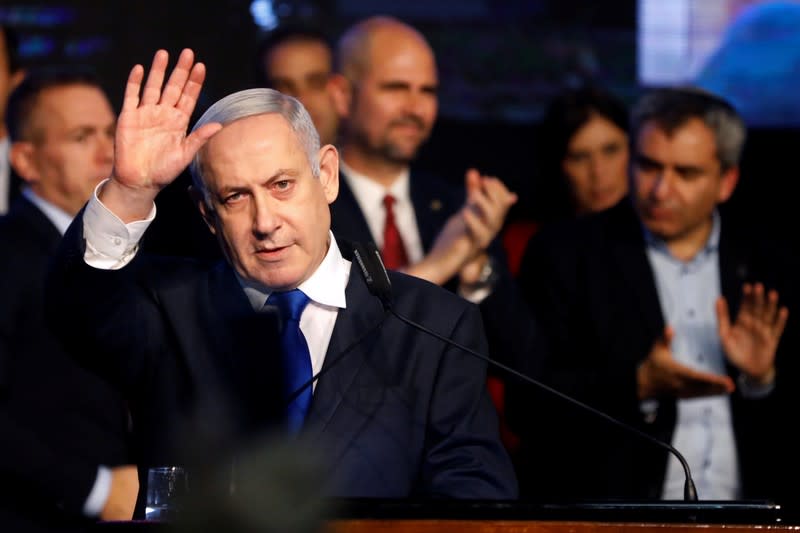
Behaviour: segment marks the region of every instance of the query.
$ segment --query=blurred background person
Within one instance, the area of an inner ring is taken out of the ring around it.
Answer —
[[[320,136],[321,145],[336,143],[339,119],[328,86],[333,70],[333,56],[332,45],[323,33],[314,29],[296,26],[281,26],[268,34],[260,43],[257,53],[257,75],[259,86],[271,88],[298,99],[308,111]]]
[[[44,316],[44,284],[47,265],[68,225],[91,195],[95,186],[110,174],[113,160],[115,116],[108,100],[94,76],[72,67],[68,70],[31,71],[9,98],[7,121],[11,141],[10,158],[12,168],[25,183],[20,196],[13,201],[8,214],[0,218],[0,410],[0,472],[4,481],[0,489],[0,522],[7,531],[66,531],[87,529],[93,518],[122,519],[131,517],[138,485],[135,467],[121,466],[131,462],[128,438],[128,416],[125,404],[107,382],[80,367],[69,357],[47,327]]]
[[[673,446],[684,454],[692,472],[700,500],[772,499],[780,502],[791,495],[798,468],[785,431],[794,406],[793,335],[784,335],[796,272],[770,235],[737,223],[723,208],[739,181],[739,162],[746,134],[742,119],[728,103],[714,95],[693,89],[669,89],[647,92],[633,108],[632,119],[631,195],[608,210],[546,227],[532,238],[518,277],[524,295],[541,322],[549,350],[542,366],[542,381]],[[529,497],[540,499],[683,499],[684,471],[666,450],[570,405],[550,398],[551,409],[531,419],[526,401],[515,401],[508,415],[521,435],[531,469],[522,476]],[[545,401],[532,394],[534,405]]]
[[[539,157],[539,173],[533,190],[531,202],[537,215],[511,221],[503,230],[503,244],[507,254],[511,272],[517,276],[527,241],[544,224],[600,211],[612,206],[625,196],[628,190],[627,168],[629,161],[628,135],[628,111],[626,105],[611,92],[596,86],[584,87],[564,90],[548,103],[536,137]]]
[[[564,91],[550,102],[540,125],[540,143],[543,160],[543,190],[539,192],[544,221],[597,212],[611,207],[624,197],[628,190],[627,166],[629,161],[628,138],[628,112],[625,104],[610,92],[598,87],[584,87]]]
[[[346,30],[336,45],[337,74],[331,84],[340,117],[341,177],[339,195],[331,207],[333,233],[354,241],[374,242],[381,251],[387,268],[399,270],[446,287],[479,306],[493,358],[513,365],[514,357],[510,339],[538,336],[536,328],[520,321],[524,307],[508,270],[505,253],[497,236],[516,197],[498,177],[481,175],[475,168],[467,171],[462,185],[450,182],[437,174],[420,170],[414,166],[421,146],[428,141],[438,115],[438,71],[434,52],[427,40],[418,30],[393,17],[375,16],[361,20]],[[493,367],[489,369],[489,387],[502,424],[503,375]],[[468,227],[469,242],[453,245],[449,237],[455,227]],[[504,430],[503,441],[513,451],[514,437]]]
[[[21,81],[24,76],[24,72],[19,61],[18,52],[18,36],[10,27],[0,25],[0,214],[7,212],[9,205],[19,192],[19,179],[13,179],[10,169],[8,157],[10,142],[5,117],[8,97],[11,92]]]

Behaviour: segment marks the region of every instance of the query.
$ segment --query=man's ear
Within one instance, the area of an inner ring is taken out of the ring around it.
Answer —
[[[331,95],[335,109],[340,118],[345,118],[349,116],[350,112],[350,108],[352,101],[352,85],[349,80],[342,75],[334,73],[328,78],[327,88]]]
[[[19,177],[29,184],[37,183],[40,179],[39,171],[35,164],[35,148],[33,143],[25,141],[16,141],[11,144],[9,152],[9,163]]]
[[[739,167],[732,167],[722,173],[720,187],[717,200],[719,204],[727,201],[733,193],[739,180]]]
[[[204,194],[193,186],[189,186],[188,191],[192,200],[198,209],[204,221],[212,234],[216,235],[216,214],[206,203],[204,196]]]
[[[322,147],[318,153],[319,157],[320,171],[319,179],[323,188],[326,200],[330,204],[337,198],[339,189],[339,158],[337,149],[332,145],[326,145]]]

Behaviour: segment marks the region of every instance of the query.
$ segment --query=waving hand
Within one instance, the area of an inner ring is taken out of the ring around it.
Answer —
[[[187,129],[205,78],[205,66],[201,63],[195,63],[193,50],[183,49],[165,85],[164,81],[169,57],[165,50],[157,50],[143,88],[144,68],[140,65],[134,66],[129,75],[124,95],[122,110],[118,121],[115,140],[115,160],[112,178],[102,190],[101,199],[105,205],[126,222],[146,217],[158,192],[176,178],[185,168],[199,149],[222,126],[215,123],[207,124],[187,136]]]

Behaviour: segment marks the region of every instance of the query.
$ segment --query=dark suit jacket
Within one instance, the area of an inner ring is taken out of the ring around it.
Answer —
[[[21,196],[13,204],[7,216],[0,218],[0,365],[0,469],[3,481],[0,491],[0,529],[12,531],[59,531],[88,526],[80,517],[81,509],[96,478],[98,464],[113,466],[130,462],[127,439],[127,411],[121,398],[107,383],[74,363],[46,327],[44,318],[43,291],[47,263],[54,253],[62,236],[38,208]]]
[[[539,318],[550,347],[542,378],[554,387],[635,426],[665,442],[670,442],[676,421],[676,400],[661,398],[656,417],[644,419],[636,395],[635,371],[665,327],[652,270],[648,261],[641,225],[628,199],[606,212],[543,230],[530,241],[519,273],[523,292]],[[527,491],[539,498],[578,497],[601,498],[659,498],[668,452],[548,395],[528,392],[541,404],[554,406],[542,416],[531,416],[529,402],[516,398],[508,408],[515,428],[523,434],[530,464]],[[737,391],[730,396],[744,497],[781,499],[786,494],[787,471],[797,474],[778,437],[785,427],[781,420],[791,402],[787,397],[796,379],[784,365],[788,342],[782,342],[778,358],[778,380],[774,392],[764,399],[746,399]],[[784,303],[791,291],[781,271],[789,266],[776,257],[776,249],[765,247],[763,237],[752,239],[723,216],[719,253],[721,287],[735,317],[744,281],[761,281],[780,290]],[[736,378],[733,367],[728,370]]]
[[[330,464],[330,494],[339,497],[404,497],[513,498],[517,494],[515,477],[498,437],[496,419],[484,386],[485,366],[481,362],[393,318],[385,318],[379,301],[368,293],[364,280],[354,267],[346,290],[347,308],[339,311],[324,365],[332,367],[318,382],[304,433],[320,445]],[[187,261],[152,259],[140,253],[128,266],[116,271],[97,271],[82,261],[81,218],[69,231],[51,280],[53,309],[71,309],[73,319],[60,330],[72,345],[95,342],[119,357],[88,362],[122,386],[132,400],[133,415],[146,462],[151,465],[184,460],[164,442],[165,427],[185,418],[208,398],[226,397],[235,419],[245,421],[231,433],[240,436],[275,420],[285,410],[281,394],[259,400],[240,396],[242,390],[278,391],[276,362],[259,372],[245,368],[253,346],[239,340],[254,334],[248,317],[255,316],[229,265],[222,263],[213,268]],[[406,276],[392,273],[397,311],[456,341],[485,352],[485,340],[476,308],[431,284]],[[265,342],[260,334],[258,361],[278,361],[275,342]],[[268,384],[247,388],[246,378],[263,377]],[[79,299],[86,287],[97,287],[96,299]],[[250,412],[255,404],[272,406],[263,413]]]

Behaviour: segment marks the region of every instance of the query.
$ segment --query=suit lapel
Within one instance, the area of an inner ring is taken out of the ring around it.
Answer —
[[[346,179],[344,173],[340,173],[339,188],[338,198],[330,205],[332,230],[337,237],[354,242],[375,242],[370,232],[368,224]]]
[[[620,277],[619,289],[628,293],[633,292],[633,298],[640,314],[643,319],[644,333],[648,338],[654,339],[662,334],[664,326],[664,319],[662,314],[653,271],[648,259],[640,222],[632,208],[628,202],[624,201],[611,214],[609,233],[614,240],[613,252],[615,256],[613,266]]]
[[[445,224],[449,216],[454,213],[458,206],[454,206],[452,195],[446,195],[444,190],[437,187],[434,180],[413,171],[410,180],[410,195],[423,248],[426,252],[430,250],[438,233]]]
[[[741,299],[741,288],[743,283],[752,277],[750,265],[747,259],[747,255],[739,244],[741,240],[731,237],[732,232],[725,229],[724,219],[720,234],[719,255],[719,269],[721,292],[728,302],[731,316],[736,316]]]
[[[340,456],[359,432],[359,428],[369,420],[370,414],[369,405],[362,409],[349,409],[342,414],[345,397],[351,402],[357,402],[360,396],[352,391],[356,377],[369,357],[376,357],[375,348],[384,314],[378,299],[369,294],[365,282],[353,268],[346,291],[347,308],[339,311],[323,367],[325,373],[317,383],[311,408],[306,424],[306,435],[312,439],[324,437],[326,447],[332,458]],[[336,431],[327,431],[331,427],[335,427]]]
[[[42,211],[26,198],[23,195],[12,203],[8,216],[18,217],[36,236],[36,241],[42,245],[43,251],[49,254],[55,253],[62,236],[58,230]]]

